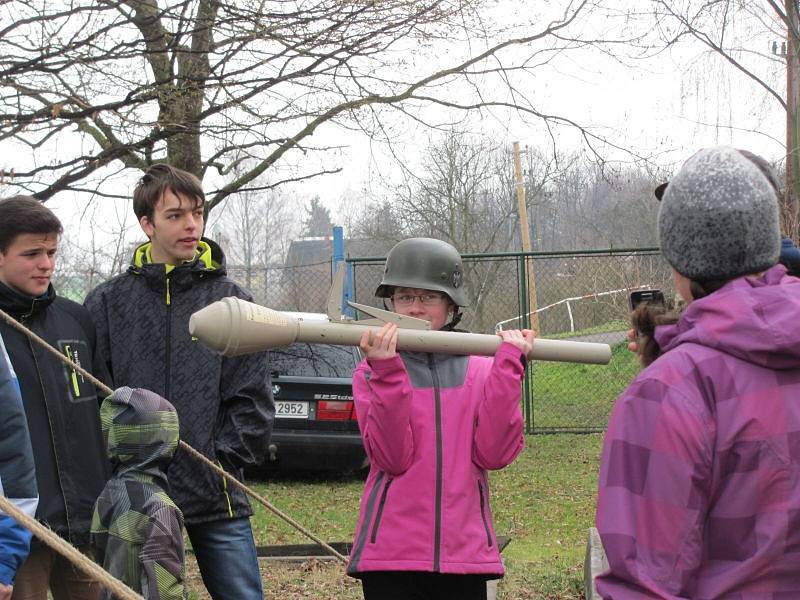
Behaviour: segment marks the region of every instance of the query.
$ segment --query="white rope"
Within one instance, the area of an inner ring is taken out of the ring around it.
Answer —
[[[652,286],[646,284],[635,287],[625,288],[593,293],[581,296],[577,296],[563,299],[540,308],[528,313],[523,316],[529,316],[536,313],[539,313],[562,304],[576,301],[595,298],[620,293],[628,293],[635,290],[644,289],[648,289]],[[498,322],[495,326],[495,331],[502,331],[504,324],[514,321],[522,319],[523,314]]]
[[[348,559],[272,504],[265,498],[244,484],[182,440],[179,441],[180,447],[232,484],[254,498],[267,509],[323,548],[338,560],[344,564]],[[43,339],[2,310],[0,308],[0,316],[11,326],[39,344],[49,352],[80,374],[92,383],[106,395],[111,395],[113,390],[82,367],[76,364],[68,357],[51,346]]]

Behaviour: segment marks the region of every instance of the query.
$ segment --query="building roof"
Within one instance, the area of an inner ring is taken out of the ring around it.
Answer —
[[[333,254],[333,237],[309,237],[293,240],[290,244],[284,265],[288,267],[307,266],[318,264],[329,264]],[[345,238],[344,243],[346,256],[350,257],[371,256],[385,256],[389,249],[396,243],[392,241],[366,239],[349,239]]]

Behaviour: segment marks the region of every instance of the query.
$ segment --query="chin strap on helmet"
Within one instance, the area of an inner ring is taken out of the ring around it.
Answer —
[[[458,309],[460,308],[456,306],[451,319],[449,323],[445,324],[439,331],[464,331],[462,330],[457,330],[456,327],[463,317],[463,313]]]

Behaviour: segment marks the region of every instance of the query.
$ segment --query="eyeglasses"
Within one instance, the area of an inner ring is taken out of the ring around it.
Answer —
[[[424,294],[399,294],[392,296],[392,299],[395,304],[399,306],[407,306],[413,304],[417,297],[423,305],[430,306],[440,305],[445,299],[444,295],[436,293],[426,293]]]

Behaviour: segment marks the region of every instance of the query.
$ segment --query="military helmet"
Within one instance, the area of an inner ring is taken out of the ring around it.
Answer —
[[[424,289],[443,292],[459,307],[466,306],[466,297],[463,286],[463,270],[461,257],[456,249],[447,242],[430,238],[409,238],[398,243],[390,251],[387,257],[382,279],[375,293],[376,297],[389,298],[393,288],[400,287]]]

